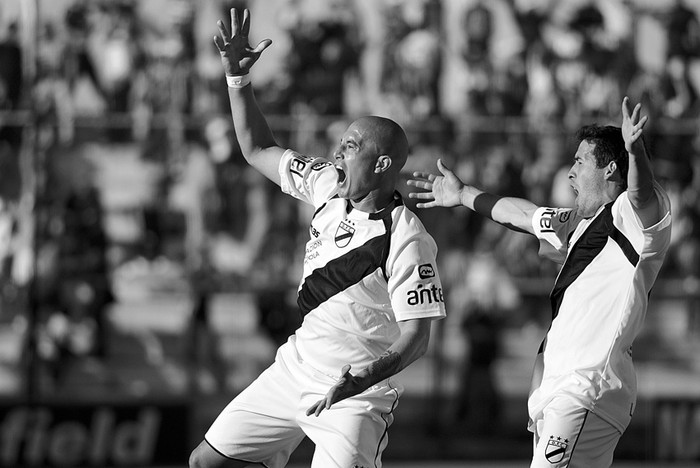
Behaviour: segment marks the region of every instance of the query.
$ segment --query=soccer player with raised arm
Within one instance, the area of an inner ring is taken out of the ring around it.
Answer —
[[[266,39],[253,49],[248,42],[250,15],[245,9],[241,24],[236,9],[231,9],[231,31],[219,20],[219,35],[215,37],[226,76],[235,132],[245,159],[289,195],[314,206],[297,301],[304,318],[302,325],[278,350],[274,363],[224,408],[190,456],[191,468],[261,466],[272,468],[284,467],[293,450],[306,435],[315,443],[312,468],[379,468],[401,389],[394,376],[424,354],[428,346],[432,321],[445,317],[443,293],[436,267],[437,246],[416,216],[406,208],[395,186],[408,155],[408,142],[402,127],[388,119],[374,116],[357,119],[347,128],[331,160],[301,154],[278,146],[256,102],[250,80],[249,70],[272,41]]]
[[[568,177],[576,196],[574,208],[539,207],[527,200],[494,195],[465,184],[438,160],[440,175],[415,172],[408,184],[426,191],[412,192],[410,197],[419,199],[418,208],[464,206],[511,229],[532,234],[540,240],[540,254],[562,264],[551,293],[552,322],[538,353],[528,405],[531,431],[535,434],[531,468],[602,468],[611,466],[615,447],[630,421],[635,407],[637,388],[632,356],[633,341],[643,325],[650,291],[657,277],[670,243],[671,217],[669,198],[654,178],[650,161],[642,137],[646,116],[640,118],[641,107],[638,103],[630,113],[629,100],[626,96],[622,103],[622,127],[586,125],[576,133],[579,144]]]

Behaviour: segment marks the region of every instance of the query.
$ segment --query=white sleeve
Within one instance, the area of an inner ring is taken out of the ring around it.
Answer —
[[[323,158],[302,155],[289,149],[282,156],[278,170],[280,177],[282,191],[315,207],[319,207],[334,195],[337,185],[337,173],[331,162]]]
[[[655,194],[659,201],[659,205],[662,215],[660,221],[653,225],[647,228],[643,227],[632,205],[627,191],[623,192],[618,198],[613,206],[612,212],[615,224],[621,232],[631,239],[643,239],[644,246],[639,249],[642,253],[649,254],[655,252],[666,251],[670,236],[670,230],[672,218],[671,213],[671,205],[668,196],[661,186],[655,182],[654,185]]]
[[[535,236],[540,240],[540,244],[539,255],[562,264],[566,257],[569,237],[576,225],[576,220],[574,215],[572,209],[541,207],[535,211],[532,221]]]
[[[420,318],[444,318],[445,314],[444,294],[436,266],[436,258],[437,248],[432,238],[418,236],[400,248],[398,255],[388,265],[388,288],[395,317],[397,321],[401,321]]]

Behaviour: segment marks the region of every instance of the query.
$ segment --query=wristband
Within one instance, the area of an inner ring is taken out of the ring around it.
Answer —
[[[241,75],[237,76],[226,75],[226,80],[228,88],[234,88],[239,89],[244,87],[248,85],[251,81],[250,74]]]

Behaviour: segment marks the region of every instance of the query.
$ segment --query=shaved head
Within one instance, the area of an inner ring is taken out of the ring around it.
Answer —
[[[402,127],[392,120],[383,117],[373,116],[366,116],[356,120],[352,125],[357,127],[367,137],[374,143],[378,155],[387,155],[391,158],[393,170],[397,173],[401,170],[407,161],[408,153],[408,139]]]

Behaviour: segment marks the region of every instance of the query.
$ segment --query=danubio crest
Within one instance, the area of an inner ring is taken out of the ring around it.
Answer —
[[[568,439],[563,439],[559,437],[550,436],[550,439],[545,449],[545,456],[547,460],[551,463],[556,463],[560,461],[564,458],[565,453],[568,446]]]
[[[335,243],[339,248],[343,248],[347,246],[350,242],[355,232],[355,228],[346,222],[342,220],[339,225],[335,234]]]

